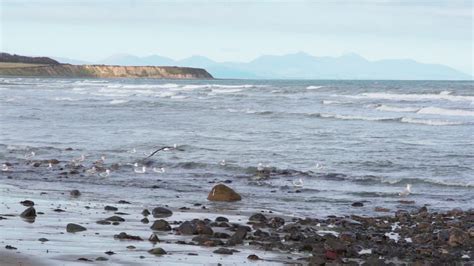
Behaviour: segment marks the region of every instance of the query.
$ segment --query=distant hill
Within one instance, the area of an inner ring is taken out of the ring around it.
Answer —
[[[189,66],[200,68],[204,68],[216,78],[268,79],[373,79],[412,80],[471,80],[471,76],[444,65],[420,63],[409,59],[391,59],[370,61],[354,53],[344,55],[337,57],[317,57],[302,52],[284,55],[263,55],[249,62],[242,63],[234,62],[217,62],[203,56],[194,56],[180,60],[174,60],[170,58],[156,55],[144,57],[139,57],[131,55],[116,55],[95,63],[104,63],[114,65],[138,66],[157,65]]]
[[[59,62],[50,58],[46,57],[35,57],[23,56],[14,54],[4,53],[0,53],[0,62],[16,63],[35,64],[47,64],[49,65],[60,64]]]

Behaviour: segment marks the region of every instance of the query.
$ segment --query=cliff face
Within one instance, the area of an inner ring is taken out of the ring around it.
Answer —
[[[81,65],[59,64],[52,64],[54,65],[49,65],[13,67],[0,67],[0,75],[29,76],[65,77],[85,77],[108,78],[158,78],[181,79],[212,79],[213,77],[206,70],[198,68],[149,66],[122,66],[100,65]]]

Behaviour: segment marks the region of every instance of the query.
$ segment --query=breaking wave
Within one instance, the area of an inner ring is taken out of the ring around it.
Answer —
[[[474,96],[453,95],[451,94],[403,94],[385,93],[379,92],[381,93],[363,93],[358,95],[352,96],[347,96],[353,98],[358,98],[381,99],[389,100],[404,101],[416,101],[437,100],[460,101],[470,101],[468,102],[474,101]]]
[[[455,116],[474,116],[474,111],[458,109],[447,109],[435,107],[425,107],[417,111],[418,114],[431,114],[436,115]]]

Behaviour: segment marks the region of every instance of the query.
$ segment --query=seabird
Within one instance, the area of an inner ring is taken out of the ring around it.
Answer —
[[[411,194],[411,184],[407,184],[405,190],[399,193],[399,196],[409,196],[407,195]]]
[[[146,166],[142,166],[140,171],[139,167],[138,169],[138,163],[135,163],[134,166],[134,172],[136,173],[140,173],[142,174],[146,172]]]
[[[32,158],[36,155],[35,152],[31,151],[33,152],[25,154],[25,158],[27,159],[31,159]]]
[[[108,177],[110,174],[110,170],[108,169],[106,169],[105,172],[104,172],[97,174],[101,177]]]
[[[296,187],[303,187],[303,181],[300,177],[298,180],[293,180],[293,186]]]
[[[157,152],[161,151],[178,150],[183,151],[177,148],[177,144],[174,144],[173,147],[169,146],[165,146],[158,149],[153,152],[148,156],[144,159],[147,159],[151,157],[157,153]]]
[[[7,164],[2,164],[2,171],[5,171],[3,172],[8,171],[10,170]]]
[[[224,160],[223,160],[219,163],[221,166],[225,166],[226,165],[226,161]]]
[[[165,169],[163,168],[159,168],[153,167],[152,170],[157,173],[164,173],[165,171]]]

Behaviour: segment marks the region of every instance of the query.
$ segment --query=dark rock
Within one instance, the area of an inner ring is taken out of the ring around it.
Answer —
[[[28,208],[20,214],[21,217],[27,219],[33,219],[37,216],[36,213],[36,209],[35,211],[34,207],[30,207]]]
[[[67,212],[65,210],[58,208],[57,208],[52,211],[56,212]]]
[[[78,190],[74,190],[70,191],[70,196],[75,197],[79,197],[81,194],[82,193]]]
[[[155,221],[150,228],[153,230],[162,231],[167,231],[171,230],[171,228],[168,222],[164,220],[160,219]]]
[[[192,235],[197,233],[197,231],[196,226],[192,223],[188,221],[186,221],[180,225],[177,230],[181,235]]]
[[[112,206],[108,206],[108,205],[104,207],[104,210],[109,211],[116,211],[119,209],[117,208]]]
[[[227,242],[226,244],[229,246],[233,246],[238,244],[242,244],[244,239],[245,239],[247,232],[247,231],[245,228],[241,227],[237,229],[237,230],[230,238]]]
[[[96,222],[97,224],[104,225],[109,225],[112,223],[109,221],[104,220],[100,220]]]
[[[150,215],[150,213],[148,209],[145,209],[142,211],[142,215],[146,217],[146,216]]]
[[[262,214],[261,213],[257,213],[252,215],[249,217],[249,222],[252,223],[265,223],[267,222],[267,218]]]
[[[279,217],[273,217],[273,219],[272,217],[268,223],[267,223],[269,227],[274,228],[278,228],[284,225],[285,224],[285,220],[283,218]]]
[[[104,252],[104,253],[110,256],[116,254],[115,252],[111,251],[108,251]]]
[[[148,218],[144,217],[146,218],[141,219],[141,222],[144,224],[148,224],[149,222]]]
[[[115,240],[116,239],[123,240],[133,240],[142,241],[143,239],[141,237],[137,236],[130,235],[124,232],[119,233],[118,235],[114,235]]]
[[[17,250],[17,248],[10,245],[6,245],[5,248],[11,250]]]
[[[218,216],[220,217],[216,217],[215,221],[218,222],[229,222],[229,221],[226,217]]]
[[[125,220],[125,219],[119,216],[112,216],[110,217],[109,217],[105,219],[106,221],[115,222],[124,222]]]
[[[66,227],[66,231],[70,233],[74,233],[84,231],[88,230],[86,228],[80,225],[72,223],[68,223]]]
[[[152,210],[152,214],[154,218],[163,218],[172,216],[172,211],[166,208],[162,207],[157,207]]]
[[[108,261],[108,259],[104,257],[100,257],[102,256],[98,257],[97,256],[96,261]]]
[[[449,233],[449,237],[448,244],[453,247],[461,246],[463,245],[467,245],[468,243],[469,238],[469,234],[460,229],[456,228],[452,228]]]
[[[199,224],[196,226],[196,230],[198,234],[203,235],[213,235],[213,231],[212,228],[204,224]]]
[[[151,234],[149,238],[148,237],[148,241],[153,242],[151,243],[156,243],[160,242],[160,241],[157,235],[155,234]]]
[[[210,192],[207,198],[208,200],[213,201],[239,201],[241,200],[241,196],[232,189],[229,187],[223,184],[219,184],[215,186],[214,186]]]
[[[92,260],[85,258],[82,257],[77,259],[78,261],[82,261],[91,262]]]
[[[163,255],[168,253],[163,249],[161,248],[154,248],[149,250],[148,249],[148,253],[155,255]]]
[[[50,241],[46,238],[39,238],[38,241],[43,242],[45,242]]]
[[[220,248],[214,251],[213,252],[213,253],[218,254],[231,255],[233,254],[233,250],[225,248]]]
[[[124,200],[120,200],[119,199],[118,204],[132,204],[129,202]]]
[[[132,245],[127,246],[126,248],[131,250],[136,249],[136,247]]]
[[[214,232],[213,237],[215,238],[219,238],[226,239],[230,238],[230,235],[226,233],[220,232]]]
[[[20,202],[23,206],[30,207],[34,206],[34,202],[30,200],[25,200]]]
[[[260,260],[260,258],[256,255],[254,254],[252,254],[248,256],[247,259],[252,260]]]
[[[356,207],[362,207],[365,205],[361,202],[354,202],[354,204],[353,202],[351,206]]]

